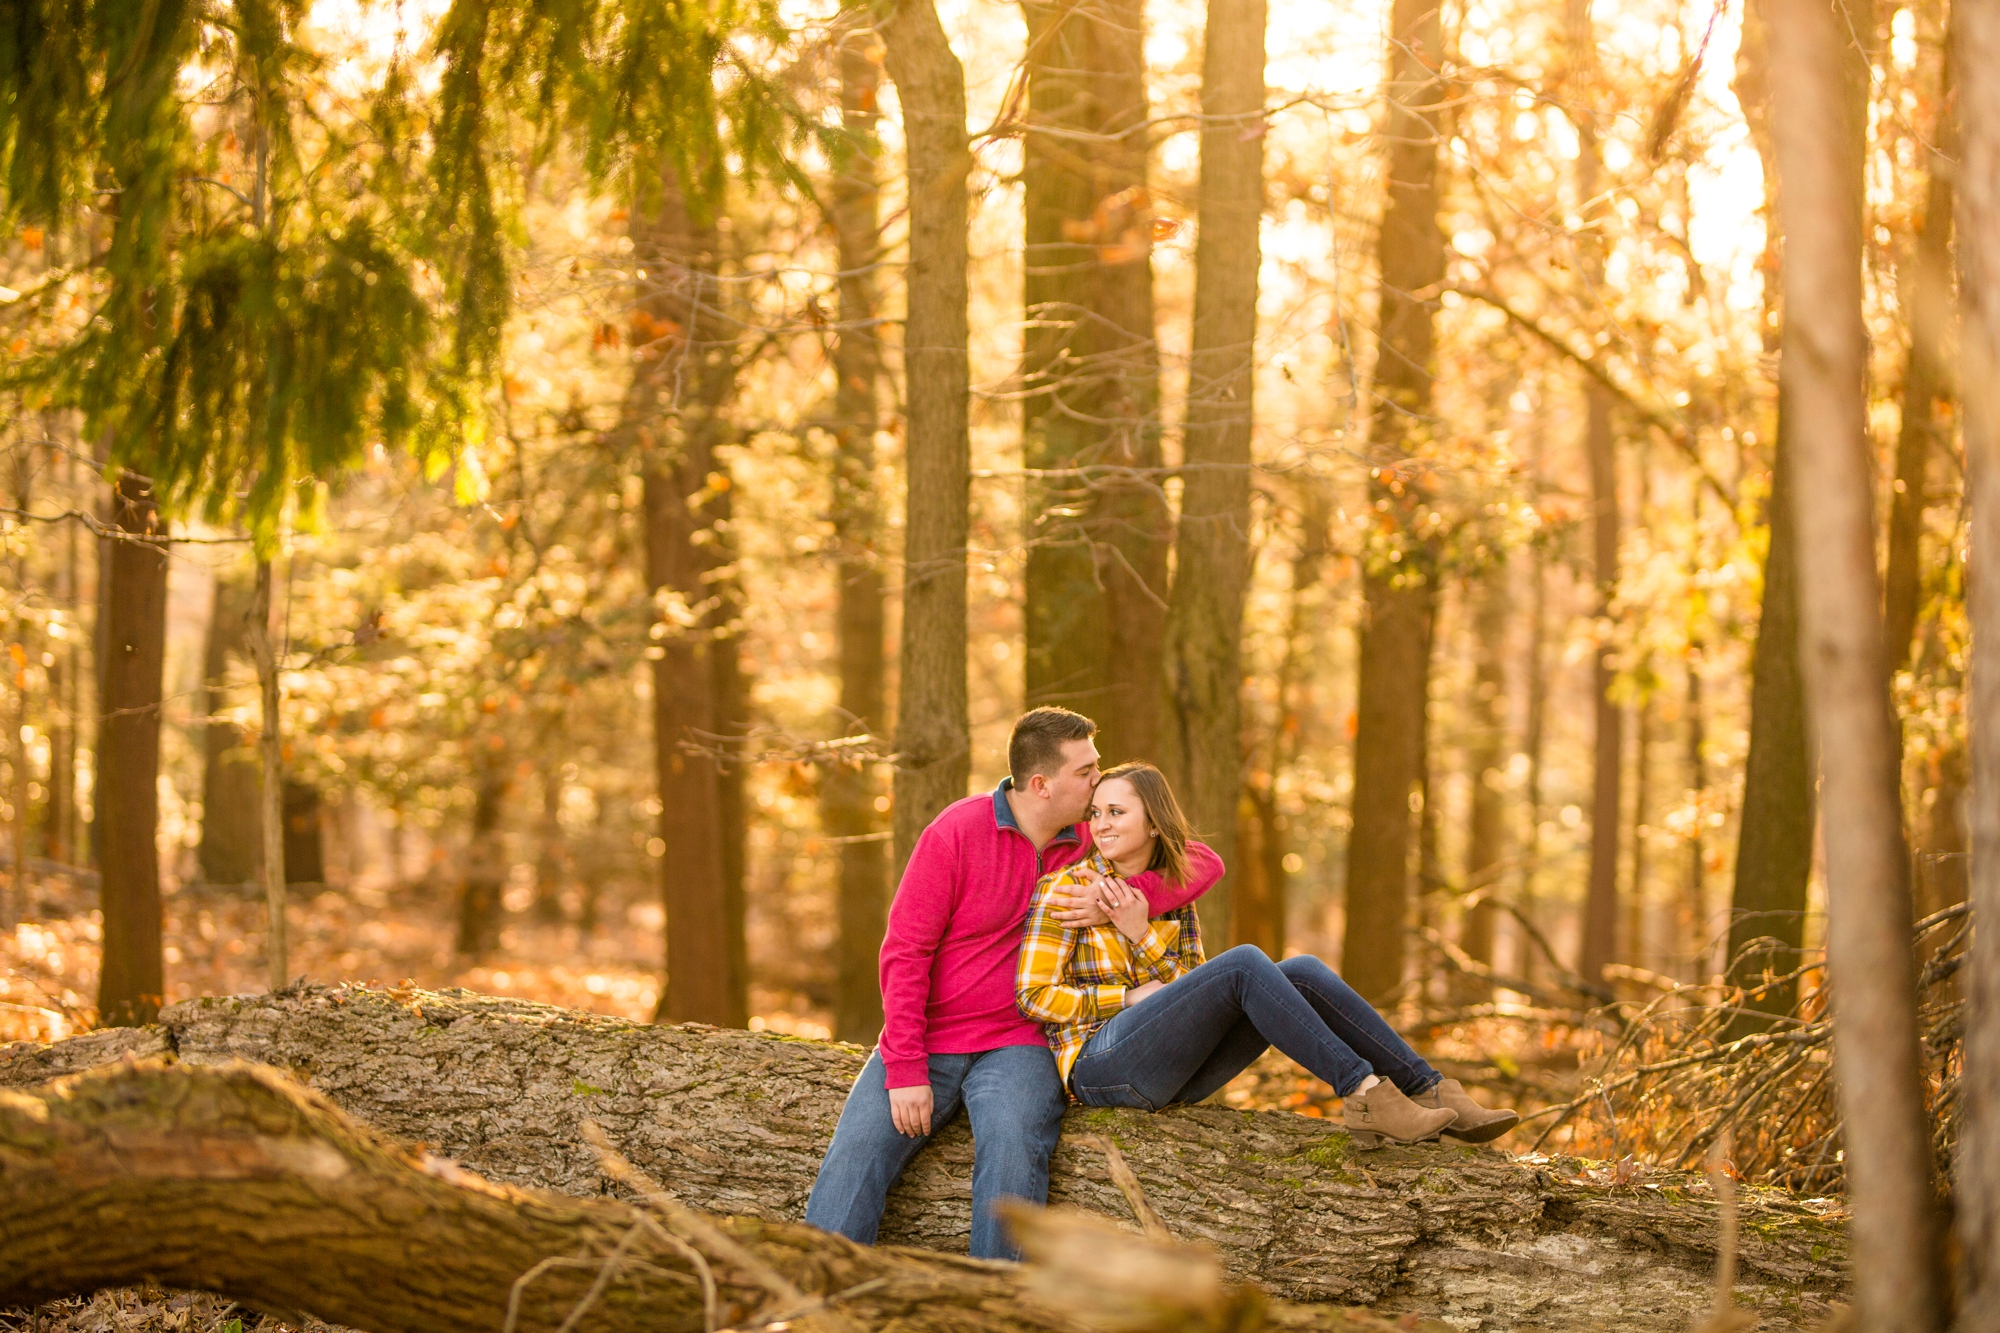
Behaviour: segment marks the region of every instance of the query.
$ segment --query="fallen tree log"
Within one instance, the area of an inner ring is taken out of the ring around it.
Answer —
[[[1299,1333],[1388,1333],[1397,1326],[1364,1312],[1267,1305],[1256,1290],[1227,1283],[1212,1256],[1122,1232],[1098,1219],[1023,1209],[1018,1228],[1035,1263],[1019,1268],[894,1247],[866,1248],[797,1223],[711,1218],[670,1200],[612,1150],[602,1154],[608,1171],[649,1196],[646,1205],[502,1187],[367,1129],[275,1070],[239,1062],[208,1068],[136,1060],[0,1096],[0,1307],[31,1304],[144,1281],[209,1290],[296,1321],[305,1314],[378,1333],[559,1333],[585,1325],[596,1333],[713,1333],[722,1326],[817,1333],[1077,1333],[1250,1333],[1267,1321]],[[1063,1261],[1088,1253],[1088,1266]]]
[[[164,1011],[157,1029],[97,1032],[63,1043],[0,1050],[0,1086],[23,1086],[131,1053],[172,1055],[192,1065],[242,1059],[281,1067],[375,1130],[419,1142],[494,1180],[588,1197],[603,1189],[595,1155],[578,1133],[582,1120],[598,1121],[621,1152],[687,1202],[710,1211],[783,1221],[797,1219],[847,1090],[865,1055],[859,1048],[693,1025],[661,1028],[469,993],[342,988],[183,1002]],[[1172,1234],[1213,1248],[1230,1272],[1286,1298],[1435,1314],[1463,1327],[1592,1333],[1604,1327],[1678,1333],[1711,1299],[1718,1215],[1700,1182],[1673,1175],[1599,1184],[1573,1159],[1519,1163],[1498,1152],[1443,1145],[1356,1155],[1339,1127],[1305,1117],[1197,1106],[1158,1114],[1074,1108],[1053,1165],[1051,1201],[1121,1218],[1130,1215],[1099,1154],[1077,1140],[1094,1132],[1115,1141]],[[1844,1287],[1845,1245],[1837,1217],[1772,1191],[1743,1191],[1738,1298],[1774,1329],[1804,1328],[1822,1317]],[[969,1231],[970,1137],[961,1119],[918,1159],[893,1197],[883,1241],[963,1253]]]

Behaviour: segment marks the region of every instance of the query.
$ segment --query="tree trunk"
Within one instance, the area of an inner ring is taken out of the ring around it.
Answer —
[[[1023,405],[1024,460],[1029,469],[1088,470],[1028,487],[1029,545],[1025,613],[1027,703],[1061,703],[1092,714],[1102,726],[1098,744],[1108,761],[1159,754],[1169,520],[1160,475],[1159,365],[1150,261],[1153,219],[1146,185],[1150,132],[1144,51],[1144,6],[1137,0],[1108,0],[1088,8],[1062,0],[1023,0],[1028,33],[1026,130],[1022,174],[1025,207]]]
[[[272,631],[273,567],[268,559],[257,560],[254,590],[248,611],[246,640],[256,666],[261,704],[259,809],[261,837],[260,867],[267,910],[267,982],[271,991],[282,990],[289,981],[286,918],[286,893],[291,867],[287,852],[290,812],[283,772],[283,745],[279,647]]]
[[[1019,1204],[1010,1219],[1030,1259],[1026,1266],[969,1263],[915,1251],[865,1247],[796,1223],[707,1216],[676,1201],[607,1146],[601,1171],[644,1199],[569,1198],[496,1186],[427,1153],[380,1137],[274,1070],[239,1064],[219,1069],[125,1067],[0,1102],[0,1145],[17,1167],[0,1179],[13,1218],[0,1222],[0,1301],[38,1302],[126,1282],[201,1286],[300,1324],[309,1313],[385,1333],[543,1333],[588,1318],[593,1329],[693,1333],[721,1322],[756,1328],[786,1322],[815,1333],[897,1329],[915,1333],[1063,1333],[1110,1318],[1127,1333],[1160,1333],[1190,1327],[1247,1333],[1269,1321],[1289,1330],[1370,1333],[1417,1327],[1444,1333],[1449,1325],[1381,1319],[1356,1310],[1268,1306],[1260,1292],[1227,1282],[1214,1256],[1080,1212],[1044,1212]],[[407,1219],[423,1218],[424,1263],[412,1266]]]
[[[1367,553],[1363,582],[1365,603],[1359,634],[1354,780],[1346,872],[1346,922],[1341,973],[1371,1003],[1386,999],[1402,982],[1409,894],[1413,796],[1423,775],[1422,741],[1428,696],[1429,652],[1436,597],[1434,555],[1417,525],[1426,506],[1422,477],[1409,463],[1425,449],[1431,421],[1435,352],[1433,289],[1444,277],[1444,237],[1438,222],[1438,116],[1446,96],[1437,66],[1443,55],[1441,10],[1429,0],[1396,0],[1392,10],[1386,93],[1387,190],[1379,236],[1378,354],[1374,382],[1384,405],[1373,416],[1370,499],[1392,527],[1383,548]]]
[[[1592,560],[1599,642],[1593,660],[1593,768],[1590,857],[1578,971],[1587,983],[1601,982],[1603,967],[1615,960],[1619,901],[1618,878],[1622,806],[1623,710],[1612,695],[1616,680],[1616,645],[1607,638],[1618,584],[1620,509],[1610,391],[1593,380],[1585,384],[1586,419],[1585,448],[1590,479]],[[1586,219],[1598,214],[1602,157],[1591,95],[1597,64],[1590,0],[1567,0],[1570,95],[1584,109],[1572,112],[1579,140],[1576,174],[1577,210]],[[1604,249],[1593,232],[1579,238],[1580,268],[1587,286],[1594,291],[1603,286]]]
[[[1962,307],[1960,378],[1970,509],[1970,561],[1968,607],[1974,631],[1970,709],[1972,854],[1970,892],[1977,928],[1969,945],[1969,1003],[1961,1094],[1963,1109],[1955,1198],[1964,1268],[1958,1326],[1968,1333],[2000,1331],[2000,931],[1988,927],[2000,919],[2000,86],[1991,75],[2000,62],[2000,1],[1960,0],[1952,9],[1962,148],[1956,170],[1959,288]]]
[[[1751,675],[1749,736],[1725,965],[1732,985],[1760,987],[1767,971],[1779,977],[1795,969],[1812,864],[1815,821],[1814,763],[1799,642],[1798,546],[1793,495],[1798,462],[1792,385],[1797,357],[1790,352],[1797,331],[1780,295],[1779,172],[1771,125],[1773,101],[1768,81],[1772,52],[1765,0],[1747,7],[1736,89],[1770,183],[1764,208],[1766,222],[1764,347],[1766,354],[1779,353],[1778,410],[1767,511],[1768,545]],[[1790,1012],[1795,1002],[1794,986],[1775,986],[1746,1001],[1749,1006],[1773,1014]],[[1748,1020],[1737,1028],[1738,1036],[1758,1025]]]
[[[12,751],[11,858],[8,892],[0,898],[0,929],[10,930],[17,920],[32,913],[29,867],[30,788],[33,763],[29,737],[30,697],[30,666],[36,655],[32,624],[23,607],[17,607],[16,624],[17,637],[10,650],[14,708],[8,748]],[[31,513],[31,484],[34,450],[19,444],[15,445],[16,503],[21,514]]]
[[[1649,756],[1656,728],[1657,707],[1649,694],[1638,706],[1633,763],[1634,791],[1631,817],[1630,870],[1629,888],[1623,904],[1622,959],[1630,965],[1646,967],[1650,956],[1646,947],[1646,892],[1647,844],[1651,830],[1652,787]]]
[[[1953,310],[1952,265],[1953,176],[1957,142],[1950,30],[1946,35],[1923,216],[1913,253],[1900,278],[1901,298],[1908,312],[1908,338],[1885,567],[1885,643],[1892,674],[1907,665],[1922,599],[1921,541],[1930,462],[1949,441],[1949,419],[1940,420],[1939,405],[1952,402],[1952,383],[1947,358]]]
[[[45,817],[45,844],[49,858],[60,865],[76,865],[78,718],[78,702],[81,667],[79,640],[82,625],[78,539],[78,522],[63,523],[56,601],[62,619],[49,677],[52,712],[49,792]],[[52,460],[58,470],[66,503],[75,504],[76,469],[72,450],[52,446]],[[50,412],[43,415],[44,436],[57,439],[56,413]]]
[[[842,115],[851,155],[838,162],[828,211],[840,257],[838,330],[832,355],[835,372],[833,498],[840,693],[837,735],[886,735],[885,593],[881,550],[881,510],[875,482],[880,390],[883,378],[878,291],[871,269],[881,248],[878,107],[882,78],[880,39],[865,30],[845,36],[839,51]],[[872,1044],[882,1026],[877,960],[885,929],[890,887],[890,848],[877,836],[884,823],[875,805],[881,788],[872,762],[836,760],[825,769],[821,794],[823,827],[840,842],[834,1036],[840,1040]]]
[[[1505,648],[1512,608],[1506,564],[1498,563],[1485,571],[1477,584],[1475,615],[1475,667],[1468,769],[1471,780],[1471,806],[1464,881],[1471,902],[1465,911],[1460,947],[1472,959],[1491,966],[1495,960],[1496,897],[1506,852],[1505,758],[1507,753],[1504,711],[1506,687]],[[1480,992],[1474,999],[1490,998],[1491,986],[1481,983],[1471,988]]]
[[[717,605],[711,617],[716,638],[711,657],[715,709],[716,776],[723,882],[723,918],[726,966],[724,1024],[745,1027],[749,1020],[748,988],[749,982],[745,885],[748,832],[744,739],[754,726],[751,680],[742,656],[743,589],[733,573],[710,582]],[[739,557],[733,526],[734,483],[728,461],[713,454],[709,485],[720,485],[720,493],[709,502],[714,537],[708,555],[718,568],[733,570]]]
[[[1166,680],[1169,733],[1162,750],[1190,820],[1228,866],[1237,863],[1235,839],[1243,781],[1241,638],[1244,600],[1251,572],[1250,514],[1256,323],[1263,188],[1266,0],[1209,0],[1203,61],[1199,219],[1182,493],[1175,574],[1167,623]],[[1201,899],[1202,928],[1215,940],[1239,939],[1230,932],[1231,883],[1228,878]]]
[[[1527,680],[1523,751],[1526,761],[1524,803],[1526,819],[1518,909],[1529,921],[1536,918],[1537,878],[1540,868],[1548,678],[1546,656],[1548,575],[1546,551],[1539,542],[1530,549],[1531,606],[1526,666]],[[1518,949],[1515,964],[1517,974],[1526,980],[1535,979],[1535,952],[1524,947]]]
[[[282,840],[286,884],[323,884],[326,878],[325,857],[325,841],[322,818],[324,799],[319,788],[307,782],[287,779],[282,782]]]
[[[967,545],[969,496],[968,221],[966,102],[963,73],[930,0],[899,0],[881,27],[887,70],[897,87],[904,114],[910,219],[904,357],[907,496],[893,812],[895,867],[899,874],[924,827],[950,802],[964,795],[970,772],[970,732],[967,691]]]
[[[160,872],[157,848],[159,741],[166,628],[167,562],[165,523],[159,517],[150,482],[129,471],[121,473],[113,493],[113,527],[127,536],[110,538],[96,807],[103,838],[100,863],[103,946],[98,1005],[101,1022],[114,1025],[150,1021],[162,1002],[164,982]]]
[[[635,253],[652,276],[637,296],[631,327],[637,356],[619,427],[636,443],[643,469],[647,580],[663,612],[654,630],[654,736],[663,854],[657,861],[666,920],[666,978],[658,1008],[659,1019],[740,1025],[748,1019],[740,953],[740,871],[732,862],[730,800],[713,755],[734,681],[730,622],[733,599],[714,585],[718,507],[728,490],[715,453],[730,431],[724,412],[734,390],[733,350],[720,324],[716,269],[720,239],[713,218],[694,209],[669,171],[651,179],[631,214]]]
[[[1800,563],[1801,653],[1824,754],[1825,835],[1829,901],[1828,955],[1836,1026],[1836,1077],[1856,1242],[1870,1258],[1855,1274],[1858,1329],[1923,1333],[1943,1325],[1944,1295],[1911,954],[1906,935],[1911,909],[1908,857],[1901,821],[1898,733],[1889,695],[1874,547],[1873,460],[1866,427],[1867,340],[1862,311],[1864,99],[1866,65],[1853,48],[1854,32],[1871,33],[1873,24],[1811,0],[1769,0],[1773,121],[1780,171],[1780,215],[1785,242],[1786,363],[1799,466],[1793,498]]]
[[[163,1029],[98,1031],[57,1045],[0,1048],[0,1087],[27,1087],[59,1074],[170,1049],[189,1067],[243,1058],[289,1070],[375,1131],[432,1145],[429,1151],[503,1183],[593,1199],[604,1191],[598,1158],[579,1138],[580,1121],[596,1120],[619,1150],[691,1206],[785,1222],[798,1217],[864,1050],[703,1026],[646,1026],[514,1000],[421,991],[307,988],[286,997],[203,998],[167,1010]],[[1718,1236],[1716,1206],[1677,1174],[1648,1177],[1659,1189],[1610,1188],[1579,1177],[1574,1158],[1521,1164],[1496,1151],[1432,1146],[1355,1155],[1342,1128],[1302,1116],[1194,1105],[1157,1114],[1072,1107],[1052,1163],[1051,1201],[1124,1218],[1128,1207],[1084,1133],[1111,1136],[1170,1232],[1214,1252],[1234,1278],[1259,1281],[1283,1298],[1371,1305],[1379,1315],[1421,1310],[1464,1326],[1537,1327],[1549,1333],[1683,1333],[1687,1311],[1707,1306]],[[1777,1191],[1744,1188],[1738,1298],[1775,1330],[1811,1327],[1842,1287],[1846,1247],[1839,1226]],[[971,1139],[962,1115],[916,1158],[892,1194],[881,1241],[963,1253],[969,1235]],[[21,1211],[0,1207],[0,1236]]]
[[[252,593],[240,578],[223,571],[216,578],[205,651],[203,701],[204,723],[203,816],[198,862],[203,879],[210,884],[245,885],[259,878],[262,853],[259,813],[261,797],[260,758],[240,726],[219,719],[230,703],[225,683],[230,655],[248,655],[246,636]]]
[[[1696,984],[1705,979],[1699,960],[1707,916],[1706,895],[1705,831],[1707,776],[1705,748],[1706,722],[1702,674],[1706,645],[1697,626],[1690,636],[1685,660],[1686,756],[1690,803],[1694,814],[1688,838],[1688,863],[1679,923],[1673,949],[1688,960],[1685,979]],[[1693,507],[1694,529],[1698,535],[1700,526],[1699,486]]]
[[[536,920],[546,925],[559,926],[565,922],[562,892],[570,863],[570,855],[561,818],[564,783],[560,764],[544,769],[542,776],[542,805],[539,849],[536,867],[535,895],[532,909]]]
[[[499,826],[506,796],[511,786],[511,769],[504,759],[505,750],[492,750],[481,757],[460,893],[455,952],[466,959],[482,960],[498,948],[503,917],[506,862],[500,842]]]

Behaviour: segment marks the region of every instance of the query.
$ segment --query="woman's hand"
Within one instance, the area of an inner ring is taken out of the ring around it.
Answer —
[[[1166,983],[1154,979],[1136,987],[1129,987],[1125,994],[1125,1007],[1130,1008],[1165,987]]]
[[[1149,904],[1144,894],[1120,879],[1106,877],[1098,887],[1099,902],[1112,923],[1127,939],[1136,944],[1143,942],[1149,929]]]

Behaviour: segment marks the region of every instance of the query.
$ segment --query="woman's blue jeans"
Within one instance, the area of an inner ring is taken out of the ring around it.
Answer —
[[[1132,1107],[1152,1111],[1175,1102],[1196,1103],[1222,1087],[1273,1045],[1345,1096],[1373,1072],[1412,1096],[1428,1090],[1442,1078],[1358,994],[1317,957],[1297,956],[1276,964],[1255,946],[1243,945],[1227,951],[1110,1019],[1092,1037],[1071,1070],[1070,1087],[1079,1100],[1091,1105]]]

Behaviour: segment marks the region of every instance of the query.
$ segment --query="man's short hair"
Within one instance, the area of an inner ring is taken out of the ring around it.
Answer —
[[[1028,711],[1017,720],[1010,735],[1008,754],[1010,772],[1016,787],[1024,787],[1033,775],[1053,776],[1061,769],[1064,743],[1092,738],[1097,730],[1097,724],[1085,716],[1063,707],[1043,706]]]

